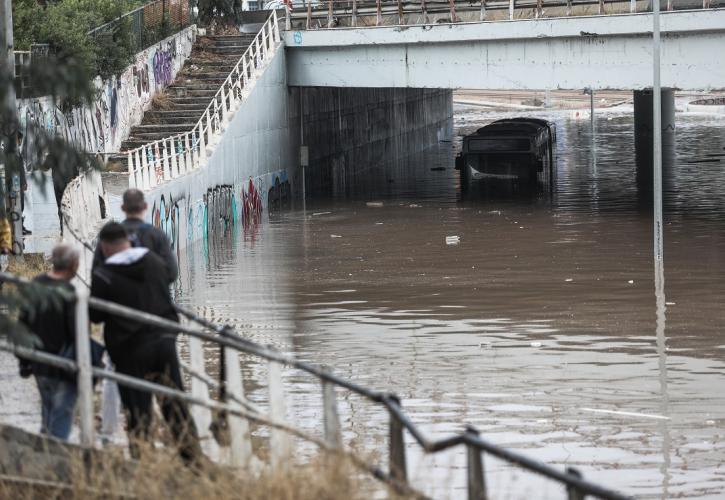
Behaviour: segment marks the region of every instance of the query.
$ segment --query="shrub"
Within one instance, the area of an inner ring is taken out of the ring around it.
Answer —
[[[14,0],[13,5],[13,16],[15,47],[18,50],[29,50],[31,43],[48,43],[51,51],[59,61],[74,60],[91,78],[97,75],[106,78],[114,74],[119,74],[131,61],[135,51],[130,21],[116,23],[99,35],[89,37],[88,32],[92,29],[114,20],[132,8],[135,4],[128,0],[61,0],[41,6],[34,0]]]

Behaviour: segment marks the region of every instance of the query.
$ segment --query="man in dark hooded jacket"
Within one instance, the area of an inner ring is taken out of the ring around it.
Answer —
[[[126,214],[126,218],[122,223],[127,232],[129,240],[133,247],[146,247],[161,258],[168,273],[168,279],[170,284],[178,278],[178,264],[169,239],[163,231],[144,221],[145,215],[148,205],[145,200],[143,192],[137,189],[127,189],[123,195],[122,210]],[[98,245],[95,251],[93,263],[94,268],[104,260],[100,245]]]
[[[145,247],[132,247],[123,224],[112,222],[104,226],[99,234],[100,244],[105,260],[94,268],[92,276],[91,296],[113,302],[144,312],[178,322],[178,317],[168,291],[169,273],[161,258]],[[137,321],[123,318],[91,308],[90,315],[92,322],[105,322],[104,335],[106,348],[118,372],[168,386],[175,389],[184,391],[176,348],[176,332],[162,330]],[[197,432],[186,403],[177,399],[158,397],[162,412],[177,442],[182,458],[188,462],[198,459],[201,455]],[[129,438],[132,455],[138,456],[138,449],[134,442],[138,439],[148,440],[152,416],[151,393],[120,386],[120,397],[127,413]]]

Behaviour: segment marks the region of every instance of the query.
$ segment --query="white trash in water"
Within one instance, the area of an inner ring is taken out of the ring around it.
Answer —
[[[453,236],[447,236],[445,240],[447,245],[458,245],[460,242],[460,237],[455,235]]]
[[[530,343],[531,347],[542,347],[542,343],[540,342],[532,342]]]
[[[368,202],[367,201],[366,206],[371,207],[375,207],[377,208],[382,207],[384,206],[383,202]]]
[[[342,236],[341,235],[331,234],[330,237],[333,238],[342,238]]]

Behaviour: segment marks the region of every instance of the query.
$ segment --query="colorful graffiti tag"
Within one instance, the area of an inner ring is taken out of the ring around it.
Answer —
[[[222,235],[227,233],[237,222],[237,210],[236,199],[233,186],[229,185],[220,185],[208,189],[203,198],[204,208],[204,219],[205,233],[207,238],[217,235]]]
[[[151,216],[152,224],[156,227],[161,229],[166,234],[170,241],[173,249],[177,254],[177,258],[180,248],[179,242],[180,232],[181,211],[179,204],[183,198],[175,198],[170,194],[166,196],[161,195],[158,202],[155,201],[152,207]]]
[[[119,76],[96,82],[97,99],[88,106],[79,107],[66,112],[60,110],[52,98],[44,97],[18,100],[18,109],[25,138],[32,136],[29,125],[41,127],[47,132],[61,136],[67,141],[88,152],[118,152],[124,138],[128,136],[131,127],[141,122],[144,111],[158,90],[170,84],[192,49],[194,35],[192,31],[184,31],[169,41],[138,53],[134,63]],[[34,144],[31,137],[28,144]]]

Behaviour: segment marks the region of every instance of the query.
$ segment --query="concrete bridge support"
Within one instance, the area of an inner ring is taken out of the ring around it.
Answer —
[[[634,90],[634,117],[635,139],[635,154],[637,169],[637,184],[640,194],[652,197],[653,169],[653,89]],[[661,92],[662,140],[663,190],[667,192],[671,179],[669,174],[675,159],[675,111],[674,90],[664,88]]]

